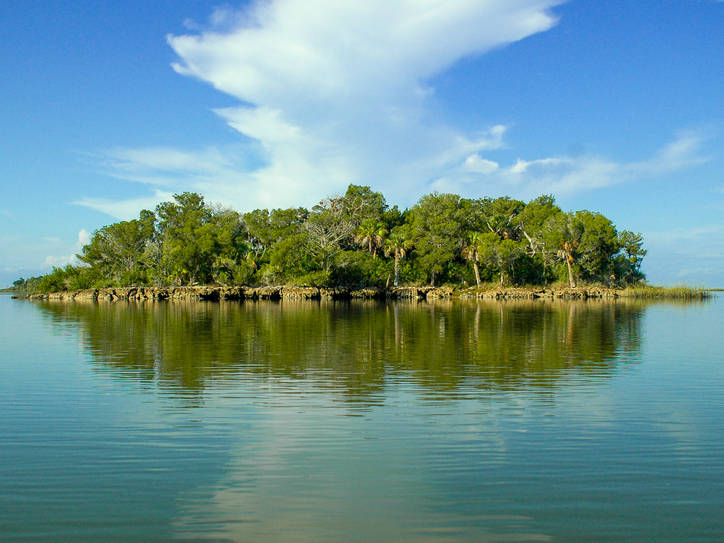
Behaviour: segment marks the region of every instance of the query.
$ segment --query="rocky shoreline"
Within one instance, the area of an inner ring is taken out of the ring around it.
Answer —
[[[35,300],[112,302],[119,301],[209,301],[278,300],[349,300],[353,299],[374,300],[430,300],[455,298],[470,299],[614,299],[622,296],[622,291],[613,289],[585,287],[560,289],[538,288],[502,288],[490,290],[471,288],[460,290],[455,290],[449,287],[397,287],[386,289],[371,288],[359,289],[282,286],[247,287],[242,286],[187,286],[183,287],[142,287],[102,288],[29,295],[24,298]]]

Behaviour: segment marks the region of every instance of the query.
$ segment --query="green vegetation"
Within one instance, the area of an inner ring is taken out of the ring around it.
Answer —
[[[185,390],[187,402],[210,385],[239,377],[240,368],[250,379],[256,373],[264,379],[312,379],[329,393],[337,390],[352,401],[377,401],[391,373],[409,372],[417,383],[435,393],[454,397],[471,384],[483,391],[512,389],[548,391],[573,371],[609,377],[621,359],[620,353],[640,350],[642,319],[646,302],[630,300],[615,304],[563,302],[543,305],[537,302],[479,303],[390,304],[380,308],[379,304],[363,302],[348,304],[319,303],[249,304],[181,303],[169,304],[69,304],[39,303],[38,308],[53,324],[83,330],[83,347],[93,354],[89,359],[99,367],[111,369],[113,377],[146,380],[162,390]],[[322,372],[329,379],[313,379]]]
[[[143,210],[137,219],[115,223],[97,230],[78,256],[81,263],[56,269],[42,277],[16,281],[15,287],[32,293],[100,287],[191,285],[195,284],[244,285],[286,284],[291,285],[377,287],[405,284],[451,285],[457,287],[495,283],[502,286],[543,285],[564,281],[572,287],[582,282],[617,287],[640,284],[645,279],[640,269],[645,252],[641,234],[618,229],[603,214],[587,211],[563,212],[551,196],[542,196],[528,203],[508,198],[466,199],[454,194],[431,194],[423,196],[413,208],[403,211],[388,205],[383,195],[365,186],[350,185],[343,196],[327,198],[312,208],[260,209],[245,213],[209,206],[198,193],[175,194],[173,201],[159,204],[154,211]]]
[[[699,299],[707,297],[710,290],[717,290],[715,289],[705,289],[693,287],[689,287],[684,285],[671,287],[662,287],[646,285],[632,285],[625,288],[620,295],[629,298],[649,299],[662,298],[689,299]]]

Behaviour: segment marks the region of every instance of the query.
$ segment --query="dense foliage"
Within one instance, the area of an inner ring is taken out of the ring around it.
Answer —
[[[97,230],[78,256],[81,264],[57,268],[43,277],[16,281],[15,287],[41,292],[109,286],[215,284],[228,285],[282,284],[320,286],[387,286],[403,284],[420,284],[465,286],[494,282],[503,285],[547,284],[558,281],[596,283],[618,286],[640,282],[644,277],[640,268],[645,253],[642,236],[626,230],[618,231],[613,223],[602,214],[588,211],[563,212],[551,196],[542,196],[528,203],[508,198],[466,199],[454,194],[431,194],[423,196],[413,208],[404,211],[388,206],[383,195],[365,186],[350,185],[343,196],[328,198],[312,208],[261,209],[242,214],[232,210],[212,207],[197,193],[183,193],[157,206],[155,211],[143,210],[137,219],[115,223]]]

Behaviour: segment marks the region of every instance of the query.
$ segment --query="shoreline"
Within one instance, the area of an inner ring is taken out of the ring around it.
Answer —
[[[660,287],[646,287],[642,289],[618,289],[599,287],[552,288],[546,287],[535,287],[480,289],[472,287],[458,291],[450,287],[418,287],[368,288],[358,289],[279,286],[250,287],[242,286],[183,286],[179,287],[126,287],[89,289],[57,292],[45,294],[13,295],[17,299],[90,302],[145,301],[201,301],[288,300],[411,300],[470,299],[505,300],[536,300],[566,299],[570,300],[634,298],[703,299],[711,295],[703,289],[691,289],[684,291],[670,290]]]

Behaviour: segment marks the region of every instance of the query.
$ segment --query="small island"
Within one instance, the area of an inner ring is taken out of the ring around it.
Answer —
[[[378,298],[430,299],[457,296],[469,298],[528,298],[703,297],[706,293],[695,288],[666,289],[647,286],[640,266],[646,254],[641,234],[618,228],[603,214],[586,210],[564,213],[549,194],[526,203],[509,197],[468,199],[455,194],[434,193],[423,196],[412,208],[403,210],[388,205],[384,196],[367,186],[349,185],[344,195],[328,198],[311,208],[259,209],[245,213],[208,204],[200,194],[184,192],[129,221],[122,221],[98,229],[78,256],[79,263],[55,268],[48,275],[15,281],[13,288],[21,296],[65,300],[261,299]]]

